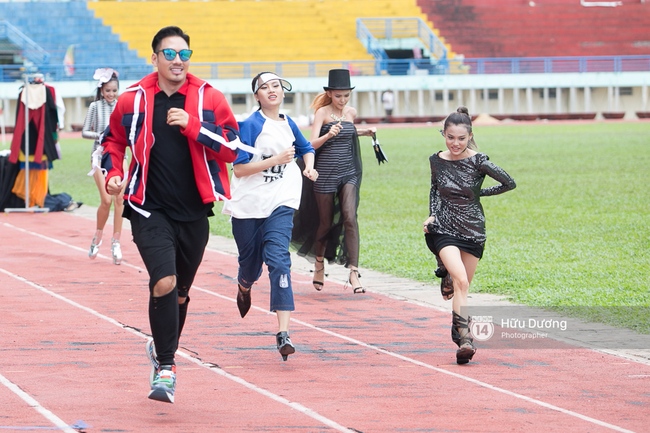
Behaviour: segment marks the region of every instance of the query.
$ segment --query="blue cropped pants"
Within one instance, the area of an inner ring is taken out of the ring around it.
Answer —
[[[238,264],[239,262],[238,281],[243,287],[251,287],[261,276],[263,263],[267,264],[270,282],[270,311],[291,311],[295,309],[290,275],[291,261],[289,247],[293,224],[294,209],[284,206],[275,209],[269,217],[260,219],[242,219],[232,218],[232,231],[239,251]]]

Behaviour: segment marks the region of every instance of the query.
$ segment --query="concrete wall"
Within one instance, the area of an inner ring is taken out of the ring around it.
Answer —
[[[412,117],[445,116],[461,104],[467,106],[471,113],[496,115],[525,114],[596,113],[597,118],[608,112],[622,112],[627,119],[637,119],[636,112],[650,112],[649,94],[650,74],[643,72],[620,73],[521,74],[463,75],[353,76],[352,83],[355,87],[350,104],[356,107],[361,118],[382,117],[384,113],[381,102],[381,92],[391,88],[396,96],[394,116]],[[65,122],[66,130],[71,130],[72,125],[81,125],[96,89],[96,82],[49,82],[64,99],[66,107]],[[293,117],[307,119],[312,112],[309,107],[313,99],[327,83],[325,78],[296,78],[284,77],[291,81],[294,91],[290,93],[283,109]],[[210,80],[211,84],[222,91],[232,103],[233,111],[238,115],[249,113],[258,107],[250,93],[250,79],[232,80]],[[14,126],[16,101],[21,83],[0,83],[0,99],[3,109],[0,119],[0,126]],[[122,81],[119,86],[123,89],[134,83]]]

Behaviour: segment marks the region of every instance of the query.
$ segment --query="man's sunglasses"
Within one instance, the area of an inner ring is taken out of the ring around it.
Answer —
[[[179,51],[169,48],[163,49],[155,53],[157,54],[161,52],[163,53],[164,57],[167,61],[173,61],[176,57],[178,53],[181,61],[185,62],[190,60],[192,55],[193,51],[189,49],[183,49]]]

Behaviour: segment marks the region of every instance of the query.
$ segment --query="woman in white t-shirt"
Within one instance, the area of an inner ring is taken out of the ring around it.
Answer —
[[[252,80],[252,91],[261,108],[239,124],[241,141],[255,148],[255,154],[240,150],[237,158],[233,163],[233,174],[231,182],[231,199],[224,204],[223,213],[231,215],[232,229],[239,253],[238,290],[237,303],[242,319],[251,307],[251,287],[261,276],[263,263],[267,264],[270,282],[270,310],[276,312],[278,322],[277,347],[284,361],[295,349],[288,334],[290,312],[295,309],[290,275],[291,261],[289,247],[293,224],[293,213],[300,206],[302,174],[313,181],[319,176],[314,167],[314,150],[292,119],[280,112],[285,90],[291,91],[291,83],[271,72],[262,72]],[[302,172],[294,159],[301,156],[306,167]]]

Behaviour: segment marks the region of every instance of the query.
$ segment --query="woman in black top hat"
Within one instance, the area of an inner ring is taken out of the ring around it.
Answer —
[[[376,128],[358,129],[353,125],[357,114],[356,108],[347,105],[354,87],[350,83],[350,72],[346,69],[329,70],[329,80],[324,92],[317,95],[312,104],[315,111],[310,140],[316,150],[315,167],[320,176],[314,183],[305,179],[303,195],[299,212],[295,216],[292,240],[300,255],[314,257],[315,263],[313,283],[316,290],[323,290],[325,271],[324,259],[344,265],[350,269],[348,282],[354,293],[366,292],[359,280],[358,264],[359,252],[359,233],[357,219],[357,211],[362,173],[358,136],[371,136],[376,132]]]

